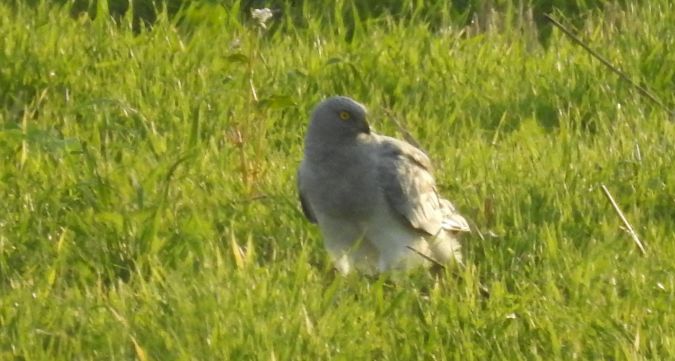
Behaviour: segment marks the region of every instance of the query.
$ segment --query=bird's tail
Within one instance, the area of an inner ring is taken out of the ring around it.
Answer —
[[[445,199],[441,199],[441,204],[443,215],[443,220],[441,226],[444,230],[452,232],[471,232],[470,228],[465,218],[458,213],[453,204],[449,201]]]

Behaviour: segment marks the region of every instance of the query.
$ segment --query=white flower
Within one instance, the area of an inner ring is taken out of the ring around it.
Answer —
[[[257,21],[262,28],[266,29],[266,22],[273,17],[273,13],[271,9],[267,8],[264,8],[260,9],[251,9],[251,15],[253,19]]]

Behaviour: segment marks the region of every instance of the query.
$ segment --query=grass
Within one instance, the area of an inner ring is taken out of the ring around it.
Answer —
[[[106,16],[70,18],[69,9],[43,2],[33,7],[0,5],[0,339],[0,360],[137,359],[141,360],[226,359],[675,359],[675,151],[675,125],[666,112],[641,96],[555,29],[543,44],[534,23],[502,21],[478,30],[449,22],[438,28],[427,26],[421,17],[342,18],[342,8],[327,9],[327,18],[306,4],[302,24],[288,13],[276,18],[268,31],[239,16],[242,12],[213,5],[188,11],[176,20],[160,13],[152,28],[134,32],[131,15],[113,21]],[[465,239],[467,266],[457,277],[416,272],[396,279],[334,276],[316,228],[302,218],[295,191],[295,171],[302,154],[302,140],[309,110],[323,96],[345,93],[369,105],[372,124],[382,133],[397,134],[386,112],[400,120],[432,156],[441,189],[471,221],[475,232]],[[608,5],[574,19],[576,34],[673,108],[675,8],[669,0]],[[646,245],[647,255],[642,257],[599,187],[605,183]]]

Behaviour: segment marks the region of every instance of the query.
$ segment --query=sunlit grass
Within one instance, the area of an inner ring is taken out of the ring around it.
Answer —
[[[342,18],[339,6],[326,18],[280,14],[265,30],[236,11],[213,5],[170,19],[162,13],[152,27],[134,32],[131,18],[70,17],[68,9],[46,4],[29,7],[0,5],[0,360],[153,359],[662,359],[675,358],[675,262],[675,126],[667,113],[636,92],[556,30],[542,43],[528,20],[483,27],[431,26],[419,17]],[[396,126],[386,116],[397,117],[431,155],[440,187],[470,221],[475,231],[466,239],[467,268],[438,278],[423,272],[391,278],[339,277],[333,273],[316,228],[302,218],[295,191],[295,171],[302,154],[302,140],[309,110],[321,97],[345,93],[366,104],[376,130],[396,135]],[[606,8],[573,20],[579,36],[673,107],[675,63],[673,28],[675,10],[668,0]],[[599,188],[601,183],[608,187],[648,249],[642,257]],[[319,13],[306,5],[306,15]]]

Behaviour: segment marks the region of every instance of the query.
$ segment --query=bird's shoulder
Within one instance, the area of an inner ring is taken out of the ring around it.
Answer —
[[[426,153],[420,149],[404,141],[387,136],[379,135],[374,135],[378,149],[377,153],[379,157],[392,161],[409,163],[426,171],[431,173],[434,170],[430,159]]]

